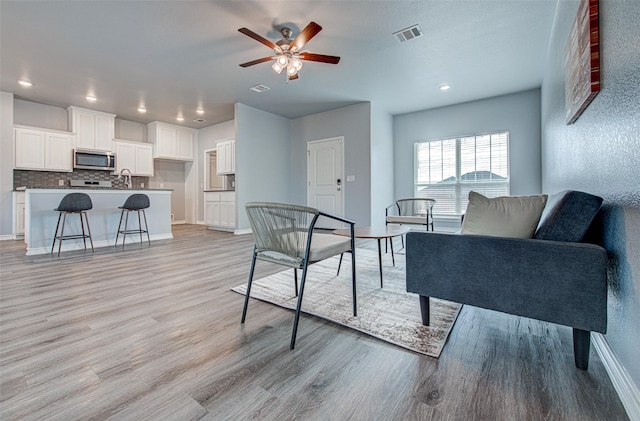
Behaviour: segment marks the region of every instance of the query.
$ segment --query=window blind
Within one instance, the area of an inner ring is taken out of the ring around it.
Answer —
[[[497,132],[463,137],[417,142],[415,146],[415,160],[414,193],[415,197],[433,198],[437,201],[433,210],[435,215],[459,216],[466,209],[469,192],[473,190],[488,197],[509,195],[509,132]]]

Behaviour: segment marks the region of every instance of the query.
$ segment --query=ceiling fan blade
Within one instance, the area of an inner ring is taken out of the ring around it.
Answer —
[[[299,57],[303,60],[313,61],[332,64],[336,64],[340,61],[340,57],[336,56],[332,56],[319,54],[308,53],[300,53]]]
[[[243,27],[243,28],[238,29],[238,31],[263,44],[272,49],[276,50],[280,50],[280,49],[276,44],[248,29]]]
[[[300,51],[304,45],[312,39],[316,35],[322,30],[321,26],[314,22],[310,22],[295,38],[290,44],[289,49],[291,51]]]
[[[265,57],[248,62],[240,64],[239,66],[244,67],[248,67],[257,64],[269,61],[273,59],[275,59],[275,57],[268,56],[270,57]]]

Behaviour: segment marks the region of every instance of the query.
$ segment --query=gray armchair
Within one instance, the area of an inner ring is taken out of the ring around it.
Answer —
[[[241,324],[245,321],[256,260],[261,260],[294,268],[294,282],[295,294],[298,296],[290,347],[294,349],[300,312],[308,266],[313,263],[338,255],[342,256],[343,252],[351,252],[352,275],[353,313],[357,317],[356,288],[354,222],[347,219],[325,213],[314,208],[290,204],[262,202],[246,203],[246,210],[255,240],[254,250],[243,310]],[[351,236],[347,237],[313,231],[319,215],[349,224]],[[302,269],[300,285],[298,289],[297,269]]]
[[[580,243],[602,203],[602,199],[583,192],[566,191],[549,198],[533,239],[525,239],[415,232],[407,234],[406,277],[407,291],[419,294],[423,324],[429,325],[429,297],[437,298],[569,326],[573,328],[574,355],[576,367],[587,370],[588,366],[591,331],[606,333],[607,317],[607,253],[603,248],[592,244]]]

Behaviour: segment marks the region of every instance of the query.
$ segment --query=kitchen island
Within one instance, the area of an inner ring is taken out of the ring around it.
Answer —
[[[172,190],[160,189],[103,189],[61,188],[27,188],[25,190],[25,232],[24,239],[27,246],[26,255],[32,255],[50,253],[59,213],[55,211],[63,197],[68,193],[79,192],[88,194],[92,200],[93,208],[87,211],[94,247],[114,246],[122,209],[118,209],[131,194],[140,193],[146,194],[150,200],[150,206],[146,211],[150,240],[156,240],[173,238],[171,228],[171,198]],[[69,215],[66,222],[65,234],[81,233],[79,216]],[[62,251],[85,249],[82,240],[73,241],[69,240],[62,243]],[[133,214],[129,219],[129,228],[137,228],[138,224],[137,215]],[[126,239],[127,243],[140,242],[140,235],[128,235]],[[142,238],[146,243],[146,235]]]

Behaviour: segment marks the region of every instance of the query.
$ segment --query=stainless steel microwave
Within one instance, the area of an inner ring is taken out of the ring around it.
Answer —
[[[108,170],[115,171],[116,165],[116,156],[114,153],[108,152],[84,150],[75,149],[74,152],[74,168],[81,169]]]

